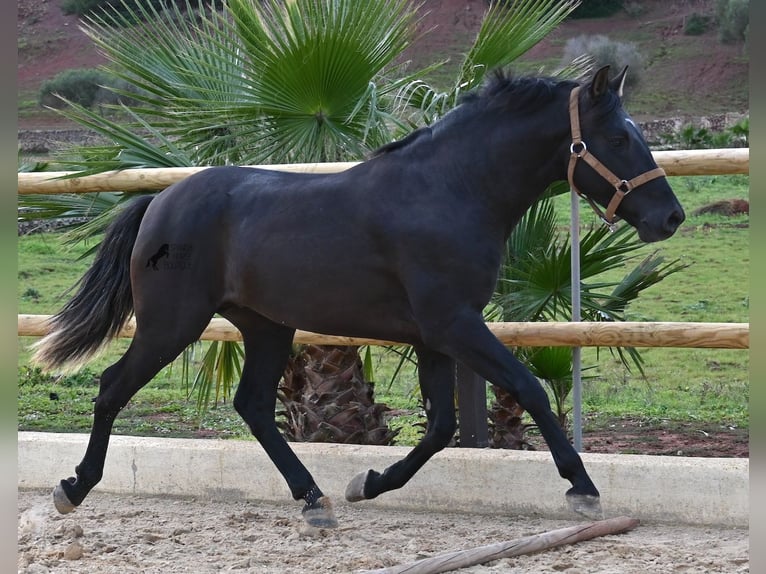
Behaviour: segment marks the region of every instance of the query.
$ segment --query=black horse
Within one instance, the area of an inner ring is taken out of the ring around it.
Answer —
[[[89,444],[74,477],[60,481],[53,494],[57,510],[70,512],[101,479],[113,420],[134,394],[198,338],[216,312],[242,331],[246,360],[233,404],[285,479],[294,498],[305,500],[304,519],[311,525],[336,526],[331,504],[275,426],[276,393],[297,328],[323,333],[397,341],[414,346],[418,358],[420,386],[429,426],[420,443],[404,458],[383,471],[368,470],[352,479],[345,494],[349,501],[369,499],[402,486],[451,439],[456,428],[453,397],[454,361],[462,362],[486,380],[510,392],[532,416],[547,443],[560,475],[573,484],[566,494],[573,509],[588,515],[600,514],[599,493],[551,410],[549,400],[539,382],[487,328],[481,313],[492,295],[507,238],[524,213],[552,182],[567,178],[593,202],[607,208],[603,218],[611,222],[615,214],[637,229],[641,239],[650,243],[670,237],[684,219],[684,212],[621,101],[625,70],[611,81],[604,67],[585,85],[546,78],[511,78],[499,73],[439,121],[379,150],[371,159],[339,174],[297,174],[238,167],[212,167],[173,185],[157,195],[137,198],[117,216],[73,298],[51,320],[51,333],[39,342],[36,359],[49,368],[84,361],[116,333],[133,312],[138,325],[128,352],[102,373]],[[146,264],[165,246],[168,262],[156,270]]]

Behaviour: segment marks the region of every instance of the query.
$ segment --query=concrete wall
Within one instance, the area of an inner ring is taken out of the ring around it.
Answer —
[[[649,522],[747,527],[749,520],[749,460],[629,455],[584,454],[584,462],[602,495],[605,516],[628,515]],[[103,480],[96,488],[106,492],[222,498],[235,498],[285,502],[291,498],[286,484],[256,441],[170,439],[112,436]],[[404,488],[358,504],[435,511],[457,511],[514,515],[521,514],[555,518],[571,518],[563,496],[570,483],[559,477],[549,453],[482,449],[448,449],[436,455]],[[346,483],[355,475],[370,468],[381,470],[406,455],[410,447],[377,447],[348,445],[295,443],[291,446],[336,505],[342,504]],[[86,448],[88,435],[22,432],[18,434],[18,488],[53,488],[59,480],[72,475]]]

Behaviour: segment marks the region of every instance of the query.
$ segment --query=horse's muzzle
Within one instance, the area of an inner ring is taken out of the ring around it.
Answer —
[[[659,222],[652,222],[647,219],[642,219],[638,228],[638,235],[641,240],[648,243],[664,240],[672,236],[685,219],[685,214],[680,205],[675,209],[665,216]]]

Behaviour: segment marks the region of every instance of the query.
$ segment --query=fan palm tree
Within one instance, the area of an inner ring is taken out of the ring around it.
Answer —
[[[130,103],[109,107],[117,116],[102,115],[72,103],[60,113],[103,136],[109,144],[80,148],[59,161],[82,175],[115,169],[203,165],[302,162],[363,159],[366,153],[417,126],[434,120],[456,105],[460,94],[478,85],[487,70],[507,65],[549,33],[580,3],[571,1],[531,0],[492,4],[449,92],[440,93],[423,80],[429,69],[406,73],[398,63],[415,36],[418,8],[407,0],[262,0],[228,0],[223,11],[172,4],[160,11],[154,2],[140,1],[87,16],[82,27],[109,61],[108,70],[131,90],[111,89]],[[128,194],[114,193],[99,201],[63,196],[21,197],[27,218],[68,216],[73,212],[94,216],[91,221],[69,235],[74,241],[101,231]],[[238,376],[240,352],[223,343],[210,348],[196,379],[203,405],[215,387],[216,396],[227,396],[232,380]],[[308,357],[305,364],[324,364]]]

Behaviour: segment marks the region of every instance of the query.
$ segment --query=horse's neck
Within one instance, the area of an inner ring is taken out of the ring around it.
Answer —
[[[474,187],[477,195],[487,202],[488,210],[497,215],[507,226],[513,226],[554,181],[566,179],[566,164],[570,135],[570,130],[565,101],[557,101],[542,111],[520,114],[508,120],[504,127],[492,125],[490,119],[483,119],[484,126],[466,126],[464,130],[454,130],[447,141],[440,142],[440,150],[448,150],[449,157],[439,162],[446,169],[445,178],[452,185]],[[502,129],[508,130],[502,137],[486,136],[484,140],[464,136],[465,130],[477,128],[487,134],[493,134],[493,130]]]

